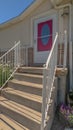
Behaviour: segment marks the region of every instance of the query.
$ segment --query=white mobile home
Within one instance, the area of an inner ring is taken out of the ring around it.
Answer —
[[[5,73],[4,74],[6,68],[4,68],[4,72],[3,70],[2,75],[5,74],[5,77],[1,79],[1,84],[0,82],[3,97],[0,101],[0,112],[4,112],[5,113],[9,116],[11,116],[11,119],[16,120],[18,125],[18,123],[20,123],[19,127],[21,126],[23,129],[28,130],[50,130],[54,116],[54,110],[56,103],[56,99],[57,87],[54,88],[54,84],[57,84],[60,92],[60,101],[62,101],[65,103],[66,82],[67,70],[68,69],[70,73],[69,72],[68,78],[70,82],[69,90],[73,90],[72,84],[73,76],[72,78],[73,69],[72,64],[73,66],[72,59],[73,58],[72,51],[73,51],[72,47],[73,37],[72,38],[73,32],[73,0],[35,0],[25,11],[15,18],[12,19],[5,23],[0,25],[0,49],[1,53],[3,53],[8,50],[10,50],[2,57],[0,57],[0,63],[2,68],[0,69],[3,69],[3,67],[9,67],[11,73],[12,71],[14,72],[10,75],[12,76],[15,72],[14,78],[12,81],[8,81],[11,77],[8,77],[8,79],[4,85],[8,82],[8,85],[11,85],[11,88],[8,88],[4,90],[2,90],[4,86],[2,86],[3,82],[4,79],[5,81],[9,73]],[[57,67],[62,67],[62,71],[61,74],[57,77],[56,75],[57,71]],[[32,66],[39,66],[43,65],[44,63],[44,67],[39,69],[40,68],[33,67],[32,69]],[[57,79],[57,82],[55,83],[55,79]],[[16,72],[17,68],[19,73]],[[15,46],[11,49],[9,49],[13,46]],[[11,59],[12,57],[11,61],[7,61]],[[60,78],[60,83],[59,81]],[[52,99],[51,97],[52,94]]]

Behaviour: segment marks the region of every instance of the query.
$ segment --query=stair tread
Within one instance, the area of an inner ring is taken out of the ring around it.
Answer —
[[[2,114],[0,114],[0,120],[1,118],[0,125],[0,130],[14,130],[12,129],[19,130],[17,129],[22,130],[27,130],[29,129],[25,127],[20,124],[6,115]]]
[[[34,110],[23,105],[22,105],[10,100],[3,97],[1,97],[0,100],[0,105],[1,105],[7,108],[20,114],[23,116],[27,117],[27,118],[32,120],[38,123],[39,125],[41,122],[41,113]]]
[[[0,130],[11,130],[13,129],[9,127],[11,126],[8,126],[5,122],[0,119]],[[0,116],[1,116],[1,115],[0,114]]]
[[[33,83],[25,81],[18,80],[16,79],[12,79],[14,80],[10,80],[9,82],[16,83],[16,84],[25,85],[31,87],[42,88],[43,87],[42,84]]]
[[[30,69],[34,70],[35,69],[39,70],[43,70],[43,67],[20,67],[20,69]]]
[[[7,93],[14,94],[20,96],[24,98],[26,98],[30,100],[35,101],[41,103],[42,103],[42,96],[37,95],[25,92],[13,89],[14,88],[9,88],[9,87],[3,90],[3,91]]]
[[[43,75],[34,74],[22,73],[17,73],[16,71],[15,75],[24,76],[28,77],[32,77],[35,78],[33,77],[38,78],[43,78]]]

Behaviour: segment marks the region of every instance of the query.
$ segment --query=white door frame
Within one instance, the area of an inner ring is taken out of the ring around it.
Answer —
[[[34,46],[33,44],[34,50],[34,63],[45,63],[49,54],[49,51],[46,51],[42,52],[44,51],[38,52],[37,49],[37,25],[42,22],[47,21],[52,19],[53,21],[53,35],[54,33],[53,37],[53,41],[55,36],[55,35],[58,30],[58,12],[54,10],[51,11],[50,10],[48,14],[47,11],[45,15],[42,15],[44,14],[35,17],[33,18],[34,24],[33,30],[34,32],[33,31],[34,37],[33,38],[33,42]]]

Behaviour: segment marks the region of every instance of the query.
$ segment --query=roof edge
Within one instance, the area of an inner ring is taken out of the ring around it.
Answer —
[[[13,25],[20,22],[27,16],[36,8],[44,1],[46,0],[39,0],[41,1],[37,0],[36,1],[31,4],[33,5],[30,5],[27,9],[17,16],[6,22],[0,25],[0,29],[3,29]]]

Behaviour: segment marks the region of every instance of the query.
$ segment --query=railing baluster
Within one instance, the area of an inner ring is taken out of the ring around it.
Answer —
[[[19,43],[19,67],[21,65],[21,61],[20,57],[21,55],[20,53],[21,49],[20,51],[21,48]]]
[[[64,59],[63,64],[63,68],[65,68],[67,63],[66,64],[67,60],[67,31],[63,32],[65,33],[65,43],[64,47],[65,45],[64,50]]]
[[[42,105],[43,103],[42,108],[42,114],[43,112],[42,117],[41,130],[44,130],[45,121],[44,123],[45,116],[45,112],[46,102],[46,84],[47,80],[46,75],[47,77],[46,73],[46,69],[44,69],[43,72],[44,77],[43,78],[43,87],[42,96],[43,100],[42,98]]]
[[[5,79],[4,83],[6,80],[6,55],[5,58],[5,63],[4,68],[5,66],[5,73],[4,71],[5,77],[4,81]]]
[[[3,83],[3,73],[4,69],[3,71],[4,64],[2,59],[2,85]]]

